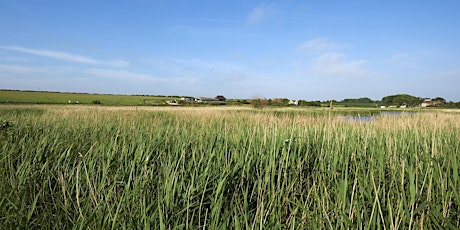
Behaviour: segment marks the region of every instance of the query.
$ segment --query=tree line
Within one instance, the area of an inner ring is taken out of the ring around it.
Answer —
[[[340,101],[332,100],[332,105],[339,105],[347,107],[368,107],[391,106],[398,106],[416,107],[420,106],[422,102],[424,102],[425,98],[418,97],[406,94],[397,94],[395,95],[386,96],[379,100],[373,100],[366,97],[353,99],[353,98],[344,99]],[[245,102],[249,103],[255,106],[295,106],[290,104],[290,100],[286,98],[265,99],[263,98],[256,98]],[[440,97],[437,97],[430,100],[432,101],[436,101],[436,107],[447,108],[460,108],[460,102],[447,102],[444,98]],[[314,107],[329,106],[331,103],[331,101],[316,101],[298,100],[296,104],[298,106],[316,106]]]

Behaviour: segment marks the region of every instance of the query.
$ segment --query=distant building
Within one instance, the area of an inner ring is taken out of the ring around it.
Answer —
[[[182,97],[181,100],[183,101],[192,102],[196,101],[196,98],[192,97]]]
[[[298,106],[299,102],[298,100],[289,100],[288,104],[291,105],[293,105]]]
[[[442,104],[442,101],[437,100],[433,100],[430,98],[425,98],[423,102],[422,102],[420,106],[422,107],[426,107],[435,106]]]
[[[166,102],[169,106],[170,105],[176,106],[179,105],[178,101],[174,100],[171,100]]]
[[[216,96],[215,99],[217,99],[219,101],[226,101],[226,98],[224,96],[220,95]]]
[[[219,100],[215,98],[205,97],[198,97],[196,101],[202,103],[206,103],[215,102]]]
[[[423,102],[421,103],[421,107],[427,107],[431,105],[432,105],[432,100],[429,98],[425,98]]]

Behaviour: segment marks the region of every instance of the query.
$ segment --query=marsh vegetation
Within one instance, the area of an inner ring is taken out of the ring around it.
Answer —
[[[68,106],[10,106],[0,107],[0,149],[0,225],[6,228],[101,228],[210,229],[248,229],[271,228],[309,229],[362,228],[369,229],[460,228],[459,158],[460,142],[460,113],[438,110],[404,116],[383,116],[366,123],[341,119],[339,112],[323,109],[255,109],[248,107],[213,107],[199,108]]]

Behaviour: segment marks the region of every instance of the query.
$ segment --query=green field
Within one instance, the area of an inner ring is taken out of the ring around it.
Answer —
[[[83,229],[136,229],[348,229],[458,229],[460,225],[460,182],[459,178],[460,152],[460,112],[436,110],[400,115],[378,115],[372,121],[359,121],[343,119],[346,110],[279,108],[254,109],[250,107],[140,107],[45,105],[0,105],[0,225],[7,229],[15,228],[24,229],[74,228]],[[355,110],[362,114],[370,110]]]
[[[32,91],[22,91],[0,90],[0,103],[17,104],[19,103],[24,104],[70,104],[92,104],[96,101],[98,101],[103,105],[164,105],[167,100],[179,99],[178,97],[156,96],[119,95],[105,94],[94,94],[72,93],[46,92]]]

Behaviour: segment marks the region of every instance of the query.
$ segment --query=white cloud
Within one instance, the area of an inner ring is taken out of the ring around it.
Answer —
[[[337,43],[330,41],[330,39],[326,38],[316,38],[314,39],[308,40],[299,46],[300,49],[305,50],[308,52],[323,52],[336,50],[338,47]]]
[[[182,68],[195,70],[197,71],[218,72],[224,72],[233,71],[240,68],[238,66],[231,63],[228,63],[220,61],[211,61],[199,59],[193,58],[195,59],[170,59],[171,63],[175,65],[182,66]]]
[[[406,53],[397,53],[393,55],[389,60],[390,63],[396,64],[403,67],[410,68],[416,68],[418,67],[417,60],[416,58]]]
[[[130,63],[126,61],[119,59],[115,59],[117,60],[114,60],[106,62],[101,62],[104,64],[109,65],[115,67],[125,67],[130,65]]]
[[[17,74],[23,74],[40,73],[45,72],[47,71],[41,68],[35,68],[22,66],[14,65],[10,65],[0,64],[0,73]]]
[[[273,6],[270,4],[260,4],[253,8],[251,12],[247,15],[246,20],[247,23],[252,25],[261,23],[262,22],[268,18],[272,11]]]
[[[452,70],[443,72],[441,75],[441,76],[449,78],[459,78],[460,80],[460,69],[455,69],[457,70]]]
[[[57,59],[62,60],[74,62],[89,64],[101,64],[101,62],[92,58],[83,56],[76,55],[60,52],[45,50],[37,49],[33,49],[15,46],[2,46],[1,48],[3,49],[16,51],[35,55],[44,57],[48,57]]]
[[[125,61],[121,60],[105,61],[98,60],[91,57],[82,56],[63,52],[54,51],[39,49],[35,49],[27,48],[16,46],[0,46],[0,48],[6,50],[10,50],[24,53],[36,55],[38,56],[52,58],[65,61],[80,63],[84,64],[97,65],[109,65],[115,67],[121,67],[129,65],[129,63]]]
[[[366,60],[360,60],[346,61],[343,54],[339,53],[329,52],[323,54],[312,60],[313,73],[318,76],[322,76],[344,78],[364,78],[369,77],[375,75],[375,73],[365,67]]]
[[[103,69],[96,68],[92,68],[87,71],[87,73],[98,76],[112,79],[116,79],[132,81],[154,81],[158,82],[162,81],[162,79],[151,75],[132,72],[123,70]]]
[[[226,77],[243,72],[243,67],[237,64],[222,61],[214,60],[206,60],[194,58],[155,58],[157,59],[145,61],[160,74],[173,77],[182,76],[197,78],[211,78],[213,79]]]
[[[344,79],[366,78],[374,76],[378,74],[366,67],[366,60],[347,60],[346,55],[337,51],[337,50],[345,46],[333,41],[328,38],[320,37],[308,40],[307,40],[297,47],[301,50],[310,54],[310,65],[308,70],[301,71],[300,75],[311,75],[321,77],[330,77]],[[295,68],[302,68],[304,61],[292,63]]]
[[[182,77],[164,78],[158,77],[148,74],[138,73],[124,70],[104,69],[96,68],[92,68],[88,70],[87,69],[86,73],[97,76],[112,79],[117,79],[119,80],[133,82],[141,84],[144,83],[154,83],[152,82],[159,83],[193,83],[197,81],[195,78],[186,77]]]
[[[395,54],[389,59],[393,62],[399,62],[399,61],[407,59],[409,56],[408,54],[404,53],[399,53]]]

